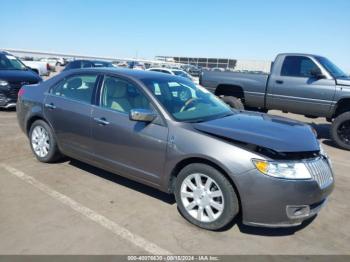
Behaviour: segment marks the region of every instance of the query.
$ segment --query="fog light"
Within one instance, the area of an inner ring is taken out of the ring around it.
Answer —
[[[300,206],[287,206],[286,210],[287,214],[288,217],[292,219],[298,218],[307,217],[310,215],[310,207],[307,205],[302,205]]]

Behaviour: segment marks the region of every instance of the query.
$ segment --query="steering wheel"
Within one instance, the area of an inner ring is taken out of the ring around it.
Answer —
[[[190,99],[186,101],[184,105],[180,110],[180,112],[182,112],[186,111],[189,107],[189,106],[195,102],[197,103],[199,100],[203,100],[200,98],[190,98]]]

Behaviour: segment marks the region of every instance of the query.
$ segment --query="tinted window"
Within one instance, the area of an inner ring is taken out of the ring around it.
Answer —
[[[113,64],[109,62],[99,61],[95,61],[93,62],[92,62],[94,67],[113,67]]]
[[[0,70],[26,70],[26,67],[15,57],[11,55],[4,54],[0,54]]]
[[[131,109],[150,109],[150,105],[149,101],[146,97],[135,85],[124,80],[119,78],[106,76],[104,80],[102,90],[101,99],[100,103],[102,107],[121,112],[125,113],[129,113]]]
[[[81,68],[81,61],[72,61],[74,62],[70,62],[66,67],[65,70],[76,69]]]
[[[310,58],[299,56],[289,56],[285,58],[282,68],[281,73],[282,76],[303,77],[311,77],[311,70],[319,68],[318,67]]]
[[[93,63],[89,61],[82,61],[81,64],[82,62],[82,66],[80,67],[85,68],[89,68],[93,67]]]
[[[91,103],[92,96],[97,77],[96,75],[80,75],[78,76],[74,76],[67,79],[58,84],[52,91],[52,94],[88,103]]]

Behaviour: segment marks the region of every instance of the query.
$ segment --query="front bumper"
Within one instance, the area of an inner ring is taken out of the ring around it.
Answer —
[[[321,187],[317,181],[313,179],[307,180],[297,180],[279,179],[264,175],[257,170],[252,170],[247,173],[241,175],[236,179],[238,188],[240,194],[243,218],[243,223],[247,225],[270,227],[283,227],[298,226],[304,221],[316,215],[326,203],[327,199],[334,187],[334,180],[332,175],[332,182],[325,187]]]
[[[17,87],[13,87],[9,86],[0,89],[0,108],[7,108],[16,107],[16,103],[17,101],[19,88]]]
[[[12,108],[16,107],[16,100],[18,100],[7,96],[4,94],[0,92],[0,108]]]

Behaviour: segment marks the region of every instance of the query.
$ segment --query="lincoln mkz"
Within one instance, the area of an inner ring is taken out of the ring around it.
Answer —
[[[54,162],[64,155],[76,159],[174,195],[180,212],[190,222],[200,227],[211,230],[221,229],[229,224],[240,214],[244,224],[257,226],[280,227],[300,225],[303,221],[315,216],[326,202],[334,186],[334,180],[330,161],[317,140],[314,130],[308,125],[285,118],[254,112],[238,111],[229,107],[214,95],[185,78],[154,72],[124,69],[93,68],[66,71],[44,82],[34,85],[28,85],[21,88],[17,104],[17,115],[21,129],[27,134],[34,155],[40,162]]]

